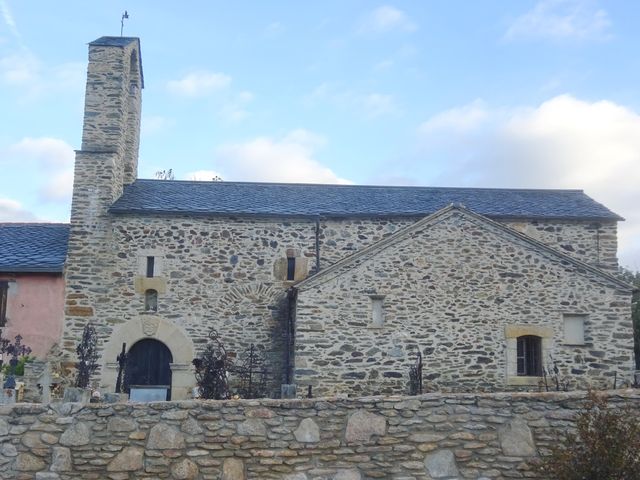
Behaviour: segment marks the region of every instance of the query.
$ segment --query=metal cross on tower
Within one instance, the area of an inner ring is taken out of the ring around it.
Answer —
[[[126,11],[122,14],[121,21],[121,37],[123,36],[124,20],[129,18],[128,12],[125,10]]]

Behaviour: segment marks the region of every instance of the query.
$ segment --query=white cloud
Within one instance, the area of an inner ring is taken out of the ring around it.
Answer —
[[[21,86],[25,85],[29,86],[39,80],[41,67],[40,63],[34,55],[24,50],[17,53],[0,58],[0,77],[5,84],[13,86]]]
[[[8,86],[25,93],[25,99],[37,99],[41,94],[64,91],[70,91],[81,92],[85,79],[85,64],[77,62],[72,62],[51,66],[44,65],[35,55],[24,47],[14,53],[0,58],[0,82]]]
[[[52,175],[45,185],[42,186],[39,191],[41,198],[46,201],[52,201],[56,202],[61,201],[69,201],[72,197],[74,174],[73,168],[69,168]]]
[[[606,100],[592,102],[584,101],[568,95],[560,95],[553,98],[536,107],[501,109],[477,108],[478,101],[434,115],[419,129],[424,148],[439,171],[435,180],[436,184],[536,188],[579,188],[628,220],[620,224],[620,251],[623,262],[640,262],[640,257],[632,257],[632,251],[640,252],[640,179],[640,114],[625,107]]]
[[[290,144],[297,144],[305,147],[310,150],[315,150],[323,147],[326,143],[326,139],[320,135],[305,129],[294,129],[286,134],[284,137],[284,142]]]
[[[460,131],[464,131],[472,129],[484,122],[489,114],[483,101],[478,99],[471,103],[461,107],[457,107],[437,114],[426,121],[420,126],[420,130],[425,133],[431,132],[440,129],[447,129]]]
[[[25,222],[36,221],[37,219],[34,214],[28,211],[18,202],[14,200],[6,198],[0,198],[0,222]]]
[[[376,71],[384,71],[389,69],[393,66],[395,62],[393,60],[389,59],[385,59],[378,62],[372,68]]]
[[[172,80],[167,83],[167,87],[170,92],[179,95],[190,97],[196,97],[205,96],[213,92],[225,89],[230,85],[232,80],[230,76],[220,73],[201,71],[197,71],[187,74],[178,80]]]
[[[47,137],[34,138],[26,137],[13,145],[9,146],[8,151],[11,156],[19,159],[20,163],[26,160],[38,162],[48,166],[65,166],[73,164],[75,156],[73,148],[63,140]]]
[[[222,106],[219,112],[219,114],[224,121],[231,123],[236,123],[240,122],[245,119],[249,116],[249,112],[239,104],[230,103]]]
[[[259,137],[247,142],[223,145],[216,152],[216,164],[220,169],[222,179],[227,180],[278,182],[329,183],[346,184],[352,182],[340,177],[329,168],[319,163],[314,157],[315,152],[324,143],[324,139],[316,134],[299,128],[278,139],[267,137]]]
[[[71,198],[73,183],[73,168],[75,155],[72,147],[62,140],[48,137],[33,138],[27,137],[8,147],[5,152],[0,152],[5,159],[17,165],[33,165],[41,172],[45,174],[46,182],[38,186],[38,190],[41,200],[54,202],[67,201]]]
[[[146,115],[142,117],[141,126],[141,135],[151,135],[166,130],[174,124],[174,120],[163,116],[153,115],[146,116]]]
[[[68,88],[83,88],[86,80],[86,63],[80,62],[68,62],[52,67],[50,73],[55,81],[54,84],[60,86],[64,86]]]
[[[595,0],[540,0],[533,9],[516,18],[505,33],[506,40],[521,38],[535,38],[560,40],[565,39],[575,39],[579,40],[592,39],[608,39],[608,32],[611,22],[607,13],[604,9],[598,8]]]
[[[395,113],[398,111],[394,98],[392,95],[376,93],[371,93],[361,97],[362,106],[369,117],[377,117]]]
[[[397,66],[416,55],[419,50],[416,46],[410,43],[406,43],[399,48],[388,57],[379,61],[373,65],[373,70],[379,72],[390,70],[392,67]]]
[[[275,21],[270,23],[266,26],[265,31],[266,36],[270,37],[274,37],[279,35],[283,33],[285,29],[283,25],[279,22]]]
[[[254,96],[252,92],[247,91],[243,91],[233,96],[221,107],[219,113],[222,119],[227,122],[234,123],[240,122],[249,116],[250,114],[247,108],[248,104],[253,101]]]
[[[18,30],[17,25],[8,4],[5,0],[0,0],[0,11],[2,15],[4,22],[8,29],[16,38],[20,39],[20,34]]]
[[[393,31],[398,31],[411,32],[417,29],[416,25],[405,12],[389,5],[383,5],[366,14],[361,21],[357,31],[360,33],[383,33]]]
[[[250,102],[254,99],[254,95],[252,92],[248,91],[243,91],[239,93],[237,97],[240,102],[246,103]]]
[[[386,94],[378,92],[362,93],[347,90],[343,90],[336,86],[328,83],[323,83],[314,89],[305,99],[306,103],[310,105],[326,104],[326,102],[330,102],[340,108],[356,111],[365,117],[370,118],[376,118],[388,115],[396,114],[401,111],[394,96],[390,94]]]

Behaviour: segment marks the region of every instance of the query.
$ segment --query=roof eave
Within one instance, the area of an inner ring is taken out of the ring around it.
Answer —
[[[64,269],[63,270],[63,266],[47,267],[49,266],[38,267],[12,266],[0,266],[0,272],[5,274],[10,273],[57,273],[62,274]]]
[[[179,215],[203,217],[215,217],[272,218],[277,217],[314,219],[321,218],[423,218],[435,212],[399,212],[369,213],[365,212],[359,213],[332,213],[328,212],[306,213],[229,212],[209,211],[177,210],[172,210],[141,208],[132,208],[110,207],[108,212],[115,215],[159,215],[164,216]],[[495,215],[487,214],[483,216],[493,219],[508,220],[542,220],[596,222],[604,221],[609,222],[625,221],[623,217],[615,214],[608,216],[563,216],[551,215],[547,216],[539,215]]]

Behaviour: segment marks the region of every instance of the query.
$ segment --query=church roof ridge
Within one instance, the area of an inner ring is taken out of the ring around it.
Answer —
[[[222,181],[200,180],[166,180],[146,178],[139,178],[135,182],[178,182],[186,184],[209,184],[214,183],[221,186],[226,185],[253,185],[276,186],[297,186],[304,187],[308,186],[315,187],[366,188],[407,189],[459,190],[505,191],[522,192],[561,192],[584,193],[584,189],[561,188],[563,189],[547,188],[530,188],[508,187],[480,187],[450,186],[410,185],[361,184],[345,183],[326,183],[304,182],[283,182],[249,181]]]
[[[595,220],[616,221],[624,219],[588,196],[581,190],[523,189],[508,189],[477,187],[443,187],[285,183],[139,179],[126,187],[121,197],[112,204],[110,212],[116,214],[181,214],[206,216],[299,217],[424,217],[452,203],[464,205],[477,212],[490,218],[517,219]]]

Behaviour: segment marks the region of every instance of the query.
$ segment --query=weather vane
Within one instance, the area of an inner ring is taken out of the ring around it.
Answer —
[[[124,20],[129,18],[128,12],[125,10],[121,18],[121,37],[123,36]]]

